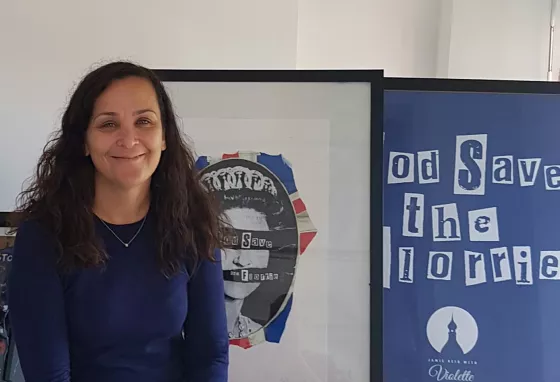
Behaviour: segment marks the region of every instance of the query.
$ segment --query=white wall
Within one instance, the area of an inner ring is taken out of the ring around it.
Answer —
[[[94,2],[80,2],[72,0],[22,0],[3,2],[0,29],[0,45],[3,49],[0,64],[0,177],[3,181],[0,196],[0,210],[11,209],[22,182],[29,174],[49,133],[56,126],[68,95],[77,80],[95,63],[116,58],[131,58],[152,68],[263,68],[289,69],[324,68],[383,68],[388,76],[514,79],[521,80],[546,79],[550,0],[227,0],[164,0],[157,2],[137,0],[132,7],[130,1],[102,0]],[[560,67],[560,36],[557,32],[554,78]]]
[[[299,0],[297,62],[298,68],[306,69],[313,68],[384,68],[386,76],[405,77],[435,77],[438,39],[439,10],[442,0]]]
[[[550,0],[447,0],[443,6],[440,24],[441,29],[437,77],[521,80],[546,80],[548,57],[548,45],[549,23],[551,4]]]
[[[383,68],[388,76],[476,78],[542,80],[546,78],[550,0],[227,0],[171,0],[134,2],[110,0],[79,2],[72,0],[22,0],[3,2],[0,35],[2,54],[0,62],[0,168],[1,185],[0,210],[11,209],[22,182],[28,176],[48,135],[57,124],[69,93],[77,80],[95,63],[116,58],[131,58],[152,68],[261,68],[291,69],[322,68]],[[560,67],[560,38],[558,34],[556,42],[555,78]]]
[[[0,45],[2,49],[0,64],[0,173],[1,185],[0,210],[12,209],[22,181],[30,174],[47,136],[57,124],[70,91],[80,77],[95,63],[116,58],[130,58],[150,67],[165,68],[261,68],[287,69],[306,68],[385,68],[389,76],[435,76],[439,0],[279,0],[172,0],[148,1],[100,0],[92,2],[69,0],[20,0],[1,2]]]
[[[24,179],[30,172],[48,135],[58,122],[68,95],[77,80],[95,63],[106,60],[120,58],[132,59],[150,67],[159,68],[294,68],[296,64],[297,0],[240,0],[230,1],[208,0],[202,1],[172,0],[133,2],[129,1],[99,0],[92,2],[68,0],[23,0],[2,2],[0,30],[0,122],[0,176],[1,180],[0,210],[10,209]]]

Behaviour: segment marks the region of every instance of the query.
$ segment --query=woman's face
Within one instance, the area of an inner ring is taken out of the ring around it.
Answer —
[[[115,81],[100,95],[96,101],[87,131],[85,153],[90,156],[97,171],[97,179],[124,188],[129,188],[144,184],[149,180],[156,169],[160,160],[162,152],[165,148],[164,133],[161,120],[161,115],[156,94],[150,82],[142,78],[132,77]]]
[[[244,249],[224,249],[223,270],[238,270],[250,268],[258,268],[262,269],[267,268],[270,254],[268,250]],[[231,208],[224,212],[229,219],[233,227],[238,230],[261,231],[270,231],[264,214],[253,209],[245,208]],[[225,294],[229,297],[235,299],[243,299],[250,295],[260,284],[259,282],[250,283],[244,282],[225,281]]]

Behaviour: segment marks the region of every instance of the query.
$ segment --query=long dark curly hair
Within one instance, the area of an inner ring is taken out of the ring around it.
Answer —
[[[150,81],[157,95],[165,137],[166,149],[162,154],[160,162],[152,177],[150,191],[151,202],[150,209],[155,215],[158,245],[158,257],[162,272],[168,276],[182,270],[186,260],[189,268],[195,267],[198,262],[205,259],[215,261],[214,250],[220,248],[222,225],[218,204],[200,182],[193,153],[186,143],[177,124],[172,103],[163,85],[154,72],[134,63],[120,61],[107,64],[92,71],[84,77],[71,97],[62,119],[61,127],[45,146],[30,184],[17,198],[17,208],[14,215],[16,227],[27,219],[37,220],[48,230],[57,246],[61,268],[67,271],[84,267],[96,267],[104,264],[108,257],[95,231],[95,217],[92,209],[95,195],[94,180],[95,169],[90,157],[84,155],[85,136],[96,100],[107,87],[117,80],[129,77],[138,77]]]

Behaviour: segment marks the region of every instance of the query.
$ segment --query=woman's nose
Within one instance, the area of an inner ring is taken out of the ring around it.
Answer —
[[[133,147],[137,144],[136,131],[136,129],[132,126],[122,125],[120,129],[120,133],[119,142],[118,142],[121,146],[126,148],[129,149]]]

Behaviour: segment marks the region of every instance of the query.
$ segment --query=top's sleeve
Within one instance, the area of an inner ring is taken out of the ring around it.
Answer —
[[[21,225],[16,234],[12,262],[7,281],[7,300],[11,324],[23,374],[26,382],[70,382],[70,362],[63,290],[61,279],[57,271],[54,244],[37,222],[26,222]]]
[[[203,261],[193,274],[188,286],[188,312],[185,327],[185,362],[186,380],[190,382],[227,382],[228,378],[229,352],[229,341],[227,327],[224,293],[224,285],[220,251],[216,251],[217,262]]]

